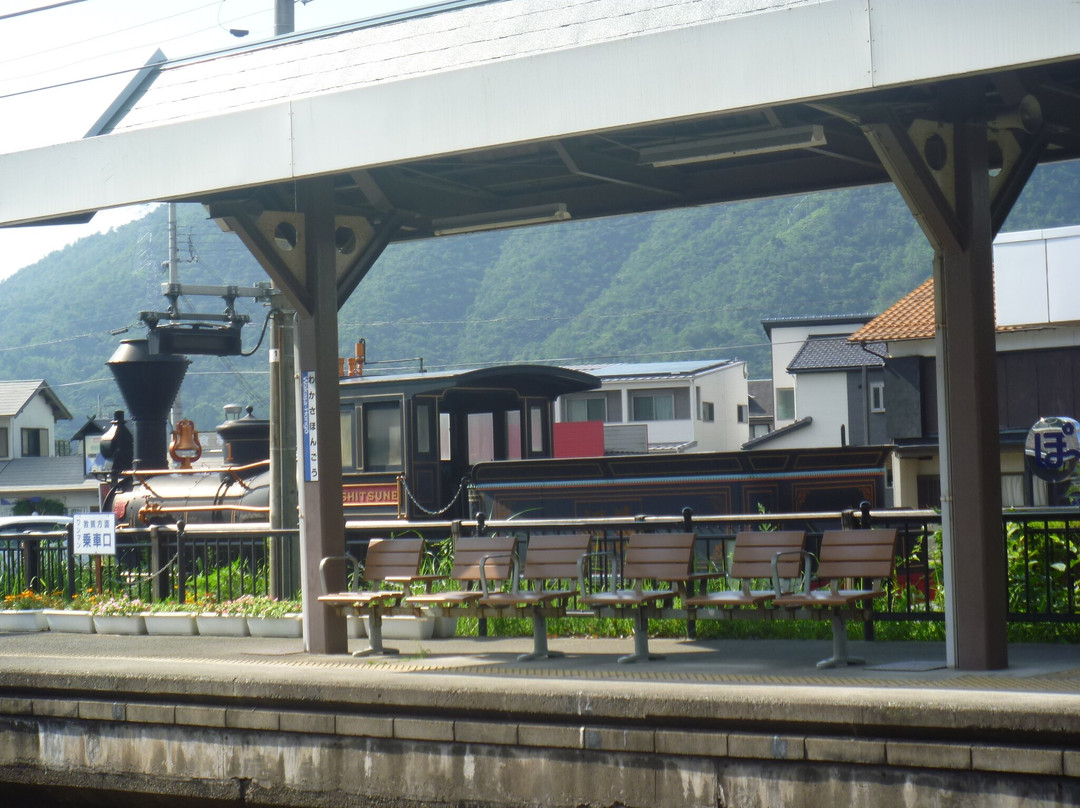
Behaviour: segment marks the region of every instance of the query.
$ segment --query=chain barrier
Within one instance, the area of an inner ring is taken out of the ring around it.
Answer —
[[[409,488],[406,481],[402,478],[402,486],[410,502],[418,509],[428,516],[440,516],[444,514],[452,508],[460,498],[463,492],[467,487],[467,481],[463,479],[457,491],[452,499],[446,506],[439,510],[430,510],[419,503],[414,495]]]

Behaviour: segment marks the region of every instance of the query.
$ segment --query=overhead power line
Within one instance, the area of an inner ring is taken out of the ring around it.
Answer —
[[[60,2],[55,2],[48,5],[32,8],[0,15],[0,21],[7,19],[28,15],[78,3],[85,2],[85,0],[63,0]]]

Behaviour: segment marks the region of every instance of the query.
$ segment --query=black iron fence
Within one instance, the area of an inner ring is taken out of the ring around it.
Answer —
[[[299,546],[296,531],[273,531],[264,527],[164,525],[147,530],[118,530],[115,556],[87,556],[74,553],[70,534],[36,533],[0,537],[0,595],[11,596],[29,589],[65,600],[90,592],[122,594],[148,601],[226,600],[248,594],[288,599],[300,596]],[[693,529],[698,535],[695,564],[700,571],[725,572],[739,530],[800,529],[807,531],[807,550],[816,551],[823,530],[843,524],[849,527],[895,527],[898,531],[896,574],[886,587],[886,596],[875,602],[874,621],[938,621],[944,614],[940,517],[933,511],[878,511],[871,513],[775,514],[685,518],[591,519],[573,523],[541,521],[349,524],[346,538],[347,552],[362,561],[371,536],[420,535],[427,540],[429,572],[447,574],[452,566],[452,535],[463,532],[512,533],[518,537],[523,554],[533,533],[589,531],[594,537],[595,551],[609,551],[620,559],[626,539],[634,532]],[[1080,513],[1075,509],[1026,509],[1004,512],[1002,538],[1008,562],[1007,591],[1010,622],[1080,623]],[[605,562],[586,567],[586,574],[602,587],[611,569]]]

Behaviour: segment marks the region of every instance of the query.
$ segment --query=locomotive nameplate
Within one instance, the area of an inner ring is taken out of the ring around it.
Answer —
[[[400,505],[399,485],[395,482],[387,483],[349,484],[343,486],[343,505],[347,507],[375,507],[396,506]]]

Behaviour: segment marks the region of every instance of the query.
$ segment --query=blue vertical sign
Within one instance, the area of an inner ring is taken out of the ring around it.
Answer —
[[[303,447],[304,479],[307,482],[317,482],[319,478],[318,463],[318,448],[316,406],[316,374],[312,371],[301,372],[301,396]]]

